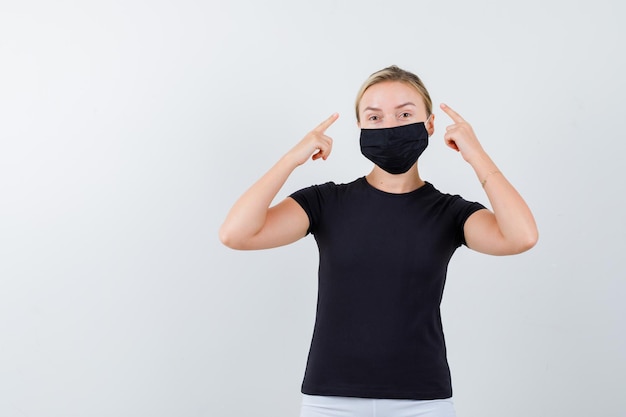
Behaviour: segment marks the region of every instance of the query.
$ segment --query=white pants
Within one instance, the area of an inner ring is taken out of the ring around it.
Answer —
[[[456,417],[452,399],[430,400],[411,400],[375,399],[309,395],[303,394],[301,412],[300,417]]]

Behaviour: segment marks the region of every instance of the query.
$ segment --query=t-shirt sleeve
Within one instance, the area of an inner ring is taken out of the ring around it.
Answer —
[[[309,227],[306,234],[314,233],[321,219],[323,211],[323,205],[330,191],[336,184],[329,182],[321,185],[315,185],[302,189],[291,194],[289,197],[293,198],[305,211],[309,219]]]
[[[486,208],[482,203],[468,201],[457,195],[452,196],[451,208],[453,209],[454,220],[457,227],[457,237],[460,244],[466,245],[466,242],[464,234],[464,224],[471,215],[477,211]]]

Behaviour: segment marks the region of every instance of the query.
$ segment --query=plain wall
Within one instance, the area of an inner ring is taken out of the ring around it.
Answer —
[[[370,73],[394,63],[422,76],[436,104],[436,132],[420,163],[421,175],[439,189],[489,204],[477,178],[460,156],[443,145],[442,133],[450,121],[437,105],[445,101],[472,124],[482,144],[535,212],[541,238],[534,250],[514,257],[490,257],[461,248],[452,260],[442,307],[458,417],[623,416],[626,411],[625,253],[623,100],[626,95],[624,49],[625,4],[619,1],[433,1],[429,2],[313,1],[2,1],[0,10],[0,416],[140,416],[298,416],[299,391],[312,330],[316,297],[317,251],[312,236],[287,247],[257,252],[235,252],[220,245],[216,232],[235,199],[311,129],[336,110],[341,117],[328,131],[335,144],[329,161],[308,163],[293,173],[277,200],[300,188],[325,181],[346,182],[367,173],[372,165],[360,155],[353,103],[357,89]]]

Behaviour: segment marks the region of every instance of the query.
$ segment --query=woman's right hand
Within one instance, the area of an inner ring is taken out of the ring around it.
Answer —
[[[297,165],[302,165],[311,157],[312,160],[322,159],[326,160],[330,154],[332,147],[332,138],[326,135],[325,132],[339,117],[338,113],[334,113],[327,119],[321,123],[304,137],[295,147],[290,150],[287,154]]]
[[[336,112],[309,133],[241,196],[230,210],[220,229],[220,239],[225,245],[234,249],[248,250],[253,249],[264,249],[289,244],[305,236],[309,226],[309,219],[303,208],[294,200],[288,197],[273,207],[269,206],[296,166],[304,164],[310,156],[314,160],[321,158],[325,160],[329,156],[332,146],[332,139],[324,133],[339,117]]]

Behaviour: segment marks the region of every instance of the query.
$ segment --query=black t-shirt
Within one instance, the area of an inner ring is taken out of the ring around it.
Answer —
[[[314,235],[319,249],[319,276],[316,320],[302,390],[304,394],[374,398],[405,399],[435,399],[452,397],[452,390],[440,313],[440,306],[449,260],[456,249],[464,243],[463,224],[470,215],[485,206],[464,200],[460,196],[441,193],[428,183],[412,192],[400,194],[385,193],[372,186],[362,177],[348,184],[328,183],[301,189],[290,196],[306,210],[310,223],[309,232]]]

